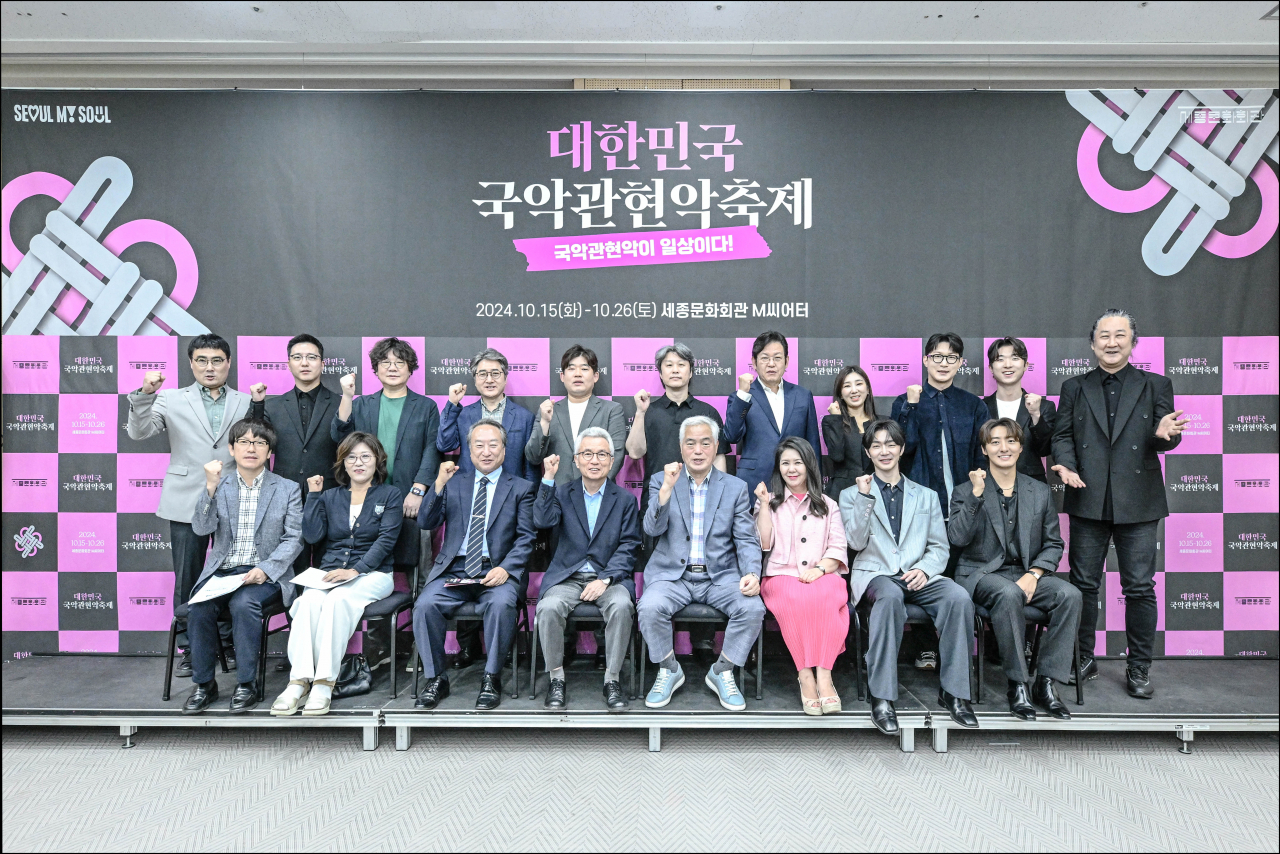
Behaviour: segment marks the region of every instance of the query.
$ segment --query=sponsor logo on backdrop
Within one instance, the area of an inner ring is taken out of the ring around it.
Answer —
[[[35,556],[39,550],[44,548],[42,536],[33,526],[25,526],[14,537],[15,547],[23,559]]]
[[[1082,135],[1077,154],[1077,170],[1086,194],[1106,209],[1121,213],[1134,213],[1151,208],[1166,198],[1172,186],[1174,193],[1144,239],[1140,252],[1147,267],[1159,275],[1168,276],[1181,272],[1200,247],[1222,258],[1241,258],[1259,251],[1276,232],[1280,200],[1280,187],[1274,167],[1262,160],[1264,153],[1275,161],[1280,114],[1270,101],[1272,89],[1201,91],[1109,89],[1100,91],[1076,90],[1066,92],[1067,101],[1091,123]],[[1148,184],[1126,192],[1113,187],[1100,175],[1097,153],[1107,137],[1118,154],[1133,154],[1133,164],[1142,171],[1154,173]],[[1259,221],[1243,234],[1232,236],[1217,231],[1214,226],[1229,214],[1231,202],[1245,191],[1247,178],[1253,180],[1262,197]]]
[[[186,311],[198,285],[198,265],[191,244],[172,225],[142,218],[121,224],[102,239],[102,232],[130,196],[134,182],[130,168],[120,159],[108,156],[94,160],[74,186],[66,178],[46,172],[32,172],[15,178],[3,187],[2,261],[11,274],[4,284],[2,318],[7,327],[5,334],[87,335],[196,335],[210,331]],[[62,204],[46,218],[46,230],[32,238],[25,254],[18,249],[10,230],[12,212],[22,200],[37,195],[51,196]],[[171,297],[157,281],[145,278],[137,266],[118,257],[126,248],[142,241],[164,247],[173,259],[177,273]],[[62,297],[66,284],[73,289]]]
[[[101,593],[93,592],[79,592],[73,594],[70,599],[63,602],[62,607],[67,610],[83,611],[106,610],[115,610],[115,601],[105,601]]]
[[[108,106],[81,105],[22,105],[14,104],[14,121],[22,123],[29,122],[52,123],[111,123]]]

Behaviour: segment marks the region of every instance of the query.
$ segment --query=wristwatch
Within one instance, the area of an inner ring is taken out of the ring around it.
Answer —
[[[415,486],[411,488],[410,493],[416,496],[421,497],[425,496],[425,491],[420,487]]]
[[[1030,569],[1028,573],[1033,575],[1037,581],[1041,579],[1044,575],[1044,571],[1034,568]]]

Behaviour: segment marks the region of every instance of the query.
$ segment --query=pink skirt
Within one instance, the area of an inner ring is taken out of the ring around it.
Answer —
[[[775,617],[798,670],[813,667],[833,669],[836,658],[845,651],[845,640],[849,630],[848,591],[845,579],[839,573],[829,573],[808,584],[802,582],[796,577],[784,575],[768,576],[762,582],[761,595],[770,613]]]

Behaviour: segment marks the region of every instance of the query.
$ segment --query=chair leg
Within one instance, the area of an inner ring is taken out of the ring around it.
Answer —
[[[169,634],[166,661],[166,667],[162,695],[162,701],[169,701],[171,694],[171,682],[174,664],[177,630],[177,620],[175,617],[171,622],[171,626]]]
[[[531,637],[530,690],[530,700],[535,700],[537,695],[536,684],[536,670],[538,655],[537,622],[538,616],[536,611],[531,628]]]
[[[1043,626],[1037,624],[1033,634],[1032,651],[1031,660],[1029,664],[1029,673],[1036,674],[1038,667],[1038,658],[1040,650],[1040,644],[1043,630]]]
[[[982,619],[975,616],[976,648],[976,659],[975,668],[977,676],[977,682],[974,694],[976,704],[983,704],[983,690],[985,678],[985,626]]]
[[[223,674],[224,673],[228,673],[229,669],[225,654],[225,650],[220,633],[219,632],[218,641],[218,656]]]
[[[637,676],[636,645],[636,632],[633,625],[633,630],[628,640],[630,661],[629,674],[629,682],[630,694],[629,699],[636,700]]]
[[[1084,681],[1081,677],[1081,658],[1078,634],[1075,640],[1073,653],[1076,675],[1076,701],[1077,705],[1084,705],[1083,688]]]
[[[390,678],[391,684],[390,699],[396,699],[397,693],[397,685],[396,626],[398,619],[399,611],[395,611],[389,616],[390,636]]]
[[[268,631],[271,616],[264,616],[261,623],[262,629],[260,641],[259,659],[256,677],[256,691],[258,702],[262,702],[265,698],[265,680],[267,659]]]
[[[645,690],[644,687],[646,683],[647,649],[647,643],[641,633],[639,643],[639,657],[640,681],[637,692],[636,697],[640,697],[639,691]]]
[[[861,623],[860,617],[855,607],[850,606],[850,613],[853,630],[854,646],[853,664],[856,693],[859,701],[863,702],[867,699],[863,687],[862,668]]]
[[[764,651],[764,632],[762,623],[762,628],[757,640],[757,658],[756,681],[756,700],[759,701],[763,700],[763,687]]]

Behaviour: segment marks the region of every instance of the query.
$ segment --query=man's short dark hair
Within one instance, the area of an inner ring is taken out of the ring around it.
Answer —
[[[964,343],[960,336],[952,332],[936,333],[928,338],[925,348],[925,355],[931,354],[940,344],[945,343],[949,344],[951,350],[954,354],[962,356],[964,349]]]
[[[405,362],[411,374],[418,369],[418,359],[416,353],[408,342],[395,337],[389,337],[379,340],[369,351],[370,364],[375,374],[381,361],[392,355]]]
[[[570,364],[573,360],[580,357],[586,360],[593,372],[599,372],[599,361],[597,355],[594,351],[579,344],[575,344],[566,350],[561,359],[561,373],[565,372]]]
[[[787,339],[782,333],[771,330],[763,333],[756,337],[753,343],[752,350],[752,360],[753,362],[766,347],[773,343],[779,343],[782,347],[785,356],[789,356],[789,349]]]
[[[898,422],[892,419],[882,418],[875,421],[866,428],[863,434],[863,444],[865,449],[869,451],[878,432],[885,431],[893,442],[904,449],[906,444],[904,432]]]
[[[1024,444],[1024,429],[1014,420],[1006,417],[986,421],[981,427],[979,433],[979,445],[985,447],[991,440],[994,429],[1002,427],[1008,431],[1008,435],[1020,444]]]
[[[293,348],[299,344],[311,344],[317,348],[322,360],[324,355],[324,347],[320,340],[314,336],[306,333],[302,333],[295,336],[289,340],[286,350],[286,355],[291,357]]]
[[[1025,362],[1029,360],[1028,350],[1025,344],[1021,339],[1014,337],[1005,337],[995,341],[987,348],[987,358],[989,366],[993,366],[999,355],[999,350],[1004,347],[1013,347],[1013,354],[1020,358]]]
[[[268,451],[273,452],[276,446],[277,438],[277,432],[269,421],[250,417],[246,417],[233,424],[229,430],[228,439],[229,444],[234,444],[241,438],[251,433],[254,438],[266,441],[268,445]]]
[[[193,359],[195,351],[199,349],[212,349],[221,350],[229,361],[231,357],[231,348],[229,343],[219,335],[211,333],[207,333],[195,337],[188,343],[187,354],[189,360]]]

